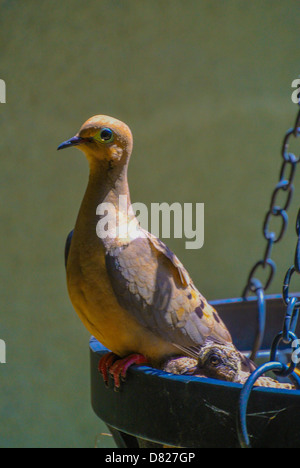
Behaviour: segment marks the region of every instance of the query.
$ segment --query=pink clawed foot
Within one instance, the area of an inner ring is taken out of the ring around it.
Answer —
[[[125,381],[128,369],[134,364],[138,365],[143,364],[150,364],[146,357],[140,354],[131,354],[125,358],[115,361],[113,365],[109,369],[109,374],[113,377],[114,381],[115,390],[119,389],[121,384],[121,380]]]
[[[101,373],[106,386],[108,386],[109,374],[108,375],[109,371],[110,368],[116,360],[120,360],[119,356],[111,352],[110,352],[106,354],[99,360],[98,369],[100,373]]]
[[[125,381],[128,369],[135,364],[150,364],[146,357],[140,354],[132,354],[122,359],[114,353],[110,352],[102,357],[99,362],[98,369],[102,375],[106,386],[108,386],[109,374],[113,377],[114,381],[115,390],[119,389],[121,385],[121,380]]]

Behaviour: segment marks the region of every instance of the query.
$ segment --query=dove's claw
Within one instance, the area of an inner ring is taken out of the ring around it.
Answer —
[[[102,357],[99,362],[98,367],[99,372],[101,373],[106,386],[108,387],[109,373],[108,375],[109,370],[115,361],[120,359],[117,355],[111,352],[109,352]]]
[[[109,374],[113,377],[114,381],[115,390],[119,389],[121,385],[121,380],[123,383],[126,379],[127,372],[130,366],[137,364],[137,365],[142,364],[149,364],[149,363],[146,357],[140,354],[131,354],[125,358],[117,360],[113,364],[109,369]]]

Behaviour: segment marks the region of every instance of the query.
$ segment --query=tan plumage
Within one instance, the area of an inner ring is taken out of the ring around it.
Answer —
[[[231,343],[231,336],[215,310],[207,302],[194,285],[188,273],[178,259],[160,240],[140,228],[132,210],[127,179],[127,168],[133,145],[131,131],[124,123],[107,116],[95,116],[86,122],[75,137],[59,147],[76,146],[84,152],[90,165],[90,174],[88,186],[79,212],[72,240],[67,257],[67,280],[70,297],[76,311],[90,333],[109,349],[123,358],[131,353],[140,353],[146,356],[153,365],[171,355],[182,354],[189,356],[197,356],[200,346],[208,336],[223,343]],[[118,230],[129,227],[127,236],[108,237],[102,240],[98,236],[96,230],[99,217],[96,213],[98,205],[108,203],[117,211]],[[119,201],[120,195],[127,196],[127,207],[120,209]],[[111,131],[112,141],[104,140],[102,135],[109,136]]]

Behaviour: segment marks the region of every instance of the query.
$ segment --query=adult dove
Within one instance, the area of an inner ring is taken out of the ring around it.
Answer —
[[[165,244],[140,226],[131,206],[127,175],[128,165],[133,145],[132,133],[126,124],[116,119],[103,115],[97,115],[85,122],[76,136],[61,144],[58,149],[76,147],[85,153],[90,167],[89,182],[79,212],[74,231],[69,235],[66,246],[66,262],[67,282],[70,299],[82,322],[93,336],[111,351],[100,360],[99,369],[107,383],[109,372],[114,378],[115,387],[120,387],[120,378],[124,378],[129,365],[147,363],[157,367],[170,356],[183,355],[197,358],[201,346],[208,337],[224,344],[232,342],[230,334],[216,311],[198,291],[184,266]],[[104,217],[103,210],[107,219],[115,220],[111,228],[108,222],[106,230],[99,232],[100,212]]]

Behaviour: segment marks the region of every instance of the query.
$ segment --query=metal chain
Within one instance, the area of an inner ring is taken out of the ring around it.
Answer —
[[[265,327],[266,319],[266,306],[265,295],[264,290],[262,284],[259,280],[253,279],[253,284],[256,296],[257,296],[257,328],[254,343],[252,347],[252,351],[250,356],[250,360],[254,361],[257,353],[260,350],[264,336]]]
[[[249,377],[245,383],[241,391],[239,401],[237,415],[237,430],[240,446],[243,448],[251,448],[247,427],[247,409],[250,396],[257,379],[267,372],[272,370],[276,374],[282,377],[288,377],[292,381],[296,388],[300,389],[300,379],[295,370],[298,363],[291,358],[291,362],[287,365],[282,363],[276,359],[279,346],[282,343],[289,345],[296,351],[300,349],[300,341],[295,333],[299,316],[300,301],[298,296],[290,297],[289,290],[292,274],[296,272],[300,274],[299,264],[300,250],[300,211],[299,209],[296,225],[296,231],[298,238],[295,256],[295,264],[288,271],[284,280],[283,293],[283,298],[287,308],[283,324],[283,330],[277,334],[272,343],[270,355],[270,361],[263,364],[256,369]]]
[[[243,291],[242,296],[245,299],[250,292],[255,293],[256,290],[255,281],[258,270],[268,270],[268,275],[263,288],[264,292],[269,288],[276,272],[276,264],[271,258],[272,249],[275,244],[281,241],[286,231],[288,224],[288,216],[287,212],[290,206],[294,192],[294,181],[297,165],[300,160],[300,157],[296,157],[293,153],[289,152],[290,138],[297,138],[300,132],[300,108],[294,126],[294,127],[288,130],[284,138],[281,153],[283,161],[280,171],[279,181],[275,187],[271,197],[271,201],[269,209],[266,214],[263,225],[263,235],[267,242],[263,258],[254,265],[249,274],[246,286]],[[271,222],[274,217],[281,218],[281,226],[278,233],[271,230],[270,227]],[[285,193],[285,202],[280,206],[277,202],[280,193]],[[297,264],[299,267],[300,259]]]
[[[290,206],[294,192],[294,181],[297,165],[300,160],[300,157],[296,157],[293,153],[289,152],[289,144],[292,137],[297,138],[300,131],[300,108],[299,108],[294,127],[288,130],[284,137],[281,152],[283,160],[280,170],[279,179],[271,196],[271,201],[263,223],[263,235],[267,242],[263,258],[254,264],[249,274],[246,285],[242,294],[242,298],[246,299],[249,293],[252,292],[257,296],[258,302],[257,332],[250,359],[254,360],[257,352],[263,340],[265,329],[266,318],[265,293],[271,284],[276,272],[276,265],[271,255],[274,244],[278,243],[283,237],[288,225],[288,216],[287,212]],[[278,233],[271,230],[270,225],[274,217],[279,217],[281,220],[281,226]],[[267,278],[264,284],[256,277],[259,270],[267,271]],[[282,192],[285,194],[285,200],[281,207],[277,200]],[[297,264],[299,267],[300,261],[298,258]]]
[[[296,248],[294,265],[289,268],[284,279],[283,290],[283,299],[287,307],[284,319],[282,332],[279,333],[275,338],[272,345],[271,350],[270,360],[275,360],[279,344],[282,342],[287,345],[297,342],[298,338],[295,334],[299,315],[300,301],[298,296],[290,296],[290,286],[292,277],[294,273],[300,274],[299,264],[300,248],[300,211],[299,209],[296,224],[296,233],[298,238]],[[286,376],[292,373],[296,367],[296,363],[292,362],[284,373],[279,374]]]
[[[291,297],[289,292],[291,280],[294,273],[300,274],[300,210],[299,210],[296,223],[296,231],[298,238],[296,249],[294,266],[290,267],[286,274],[283,287],[283,298],[287,308],[283,324],[283,329],[275,338],[271,346],[270,361],[261,365],[250,375],[242,389],[240,396],[237,415],[237,429],[239,441],[242,448],[250,448],[251,446],[247,429],[247,423],[246,419],[248,402],[254,385],[258,378],[266,372],[271,370],[278,375],[289,377],[298,389],[300,386],[300,381],[299,377],[295,372],[296,365],[291,356],[291,361],[288,366],[276,360],[279,345],[283,343],[299,350],[300,346],[300,342],[295,333],[299,316],[300,302],[299,297],[295,296]],[[275,273],[276,265],[270,257],[273,245],[281,240],[287,227],[288,221],[287,211],[290,205],[294,189],[293,181],[295,176],[296,166],[300,159],[293,154],[288,152],[289,140],[291,136],[297,138],[300,134],[300,110],[299,108],[294,128],[289,130],[284,139],[282,150],[283,162],[280,174],[280,181],[276,186],[272,196],[270,208],[266,216],[263,229],[264,236],[267,241],[267,246],[263,260],[261,260],[255,264],[250,273],[246,287],[243,295],[245,299],[250,290],[257,293],[256,280],[254,276],[259,267],[265,269],[268,264],[270,270],[269,277],[263,289],[263,294],[271,283]],[[272,216],[280,216],[282,220],[282,226],[278,235],[268,229],[269,222]],[[276,205],[276,200],[279,190],[287,191],[286,202],[282,207]],[[288,165],[290,165],[290,172],[289,177],[285,178],[285,176]]]

